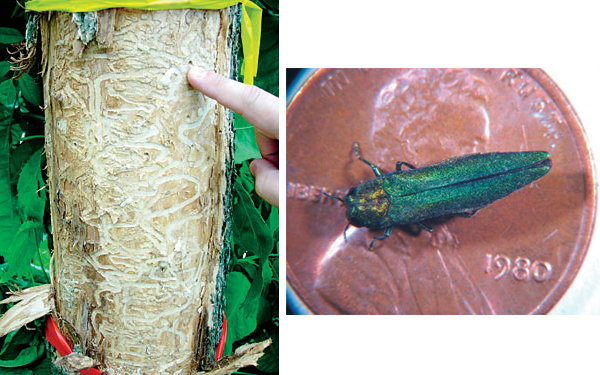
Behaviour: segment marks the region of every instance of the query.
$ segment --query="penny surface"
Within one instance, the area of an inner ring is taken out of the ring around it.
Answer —
[[[295,313],[337,314],[546,314],[568,289],[583,261],[589,244],[596,211],[596,193],[592,160],[581,124],[564,94],[541,69],[320,69],[312,72],[288,98],[287,119],[287,239],[286,258],[288,301]],[[375,242],[371,252],[368,248],[373,236],[382,236],[384,232],[350,226],[344,236],[347,220],[344,206],[324,193],[342,197],[348,189],[374,177],[372,169],[355,157],[352,144],[359,141],[363,157],[387,173],[395,170],[397,161],[407,162],[418,168],[454,157],[473,153],[520,151],[546,151],[551,154],[552,168],[545,177],[480,210],[471,218],[457,217],[433,224],[433,233],[422,231],[417,235],[396,227],[389,238]]]

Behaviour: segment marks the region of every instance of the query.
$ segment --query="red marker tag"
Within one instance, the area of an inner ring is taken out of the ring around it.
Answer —
[[[227,322],[225,314],[224,313],[224,317],[222,327],[222,333],[216,350],[215,361],[221,358],[223,353],[224,347],[226,342],[227,330]]]
[[[47,319],[45,329],[45,335],[50,344],[57,349],[61,356],[65,356],[73,352],[67,341],[60,331],[56,323],[50,314]],[[226,315],[224,317],[222,328],[222,332],[218,346],[216,351],[215,360],[217,360],[221,358],[225,345],[227,333],[227,324]],[[101,371],[95,368],[88,369],[80,370],[80,375],[102,375]]]
[[[69,345],[67,341],[60,331],[56,323],[50,315],[46,320],[45,333],[46,337],[50,344],[59,352],[61,356],[64,356],[72,353],[72,350]],[[101,371],[95,368],[88,368],[80,371],[80,375],[100,375],[103,373]]]

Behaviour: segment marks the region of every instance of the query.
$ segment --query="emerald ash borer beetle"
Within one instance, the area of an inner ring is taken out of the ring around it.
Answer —
[[[499,152],[463,155],[421,168],[417,168],[405,162],[397,162],[396,171],[384,175],[379,168],[361,156],[358,141],[354,145],[354,152],[357,158],[372,168],[376,178],[364,182],[355,187],[350,188],[344,198],[326,195],[342,202],[347,210],[346,215],[349,222],[344,231],[344,236],[347,242],[346,231],[350,225],[377,230],[385,229],[383,236],[374,236],[369,247],[370,251],[375,240],[383,240],[390,236],[393,227],[416,224],[419,228],[432,232],[427,222],[440,218],[455,216],[471,217],[477,211],[535,181],[544,176],[551,168],[550,153],[543,151],[519,152]]]

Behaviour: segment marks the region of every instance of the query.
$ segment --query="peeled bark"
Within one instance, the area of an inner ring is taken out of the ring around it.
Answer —
[[[70,13],[52,13],[42,24],[44,91],[46,107],[46,146],[54,243],[56,307],[55,318],[61,330],[83,354],[92,357],[106,374],[190,374],[213,353],[207,334],[214,321],[213,306],[220,254],[222,250],[226,170],[230,149],[231,134],[228,115],[223,108],[189,87],[185,75],[192,64],[229,76],[231,62],[230,27],[232,10],[204,11],[192,10],[146,11],[126,9],[98,12],[98,35],[85,47],[77,37],[77,28]]]

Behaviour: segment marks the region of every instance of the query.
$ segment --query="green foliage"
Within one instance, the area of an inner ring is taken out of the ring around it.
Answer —
[[[242,183],[238,180],[235,184],[234,194],[238,200],[234,202],[233,215],[235,222],[233,229],[233,240],[237,247],[234,264],[240,267],[244,272],[232,272],[227,279],[227,290],[234,289],[233,293],[226,293],[226,297],[231,294],[232,299],[226,298],[226,315],[230,316],[229,321],[235,323],[228,335],[225,353],[230,353],[233,342],[243,338],[256,328],[258,316],[264,306],[264,302],[262,298],[262,292],[269,284],[272,278],[271,268],[266,264],[269,254],[273,248],[273,235],[269,227],[254,204],[250,195],[244,188]]]
[[[24,38],[23,34],[20,31],[13,28],[0,27],[0,44],[10,44],[17,43],[23,40]]]
[[[254,180],[248,168],[249,161],[245,161],[238,165],[238,176],[234,184],[233,231],[233,249],[232,272],[227,276],[226,299],[226,312],[228,319],[228,334],[224,354],[230,354],[233,348],[250,341],[259,341],[269,337],[273,339],[273,345],[259,362],[259,369],[247,369],[244,373],[278,372],[278,325],[279,251],[278,240],[279,236],[278,209],[273,207],[257,196],[254,190]]]
[[[9,108],[15,104],[17,92],[15,88],[13,80],[6,80],[0,84],[0,102],[9,107]]]
[[[234,187],[233,228],[233,252],[231,270],[226,283],[226,311],[228,323],[228,334],[224,355],[230,354],[233,349],[242,344],[271,338],[273,342],[259,362],[258,368],[245,368],[242,373],[278,373],[278,340],[279,250],[279,218],[278,209],[273,207],[260,198],[254,190],[254,179],[249,170],[250,160],[261,157],[254,138],[254,128],[240,116],[236,115],[235,120],[236,133],[235,150],[235,159],[237,175]],[[279,39],[278,29],[279,19],[276,1],[266,1],[258,4],[266,8],[263,15],[258,75],[255,80],[255,85],[279,97]]]
[[[22,42],[25,25],[25,15],[14,1],[10,6],[14,6],[13,18],[2,22],[0,29],[0,293],[2,298],[16,286],[22,289],[49,282],[48,265],[50,257],[49,242],[49,218],[47,214],[47,193],[45,187],[43,144],[43,124],[41,86],[32,78],[38,76],[38,65],[16,81],[16,73],[10,70],[9,55],[6,50],[7,44]],[[53,367],[47,355],[47,346],[42,327],[42,319],[0,338],[0,374],[52,374]],[[11,306],[0,305],[0,315]],[[10,16],[10,11],[3,16]]]
[[[22,219],[32,219],[38,222],[42,222],[46,201],[46,191],[42,188],[45,186],[41,171],[42,166],[41,159],[43,148],[41,148],[32,154],[30,158],[23,168],[19,176],[17,187],[18,197],[18,206]]]
[[[0,80],[8,79],[5,77],[10,70],[10,63],[7,61],[0,61]]]
[[[38,85],[28,72],[22,76],[18,81],[18,87],[22,93],[25,100],[31,103],[36,106],[42,105],[42,94],[41,89],[39,83]]]
[[[15,213],[15,207],[13,207],[13,197],[11,191],[10,154],[10,146],[11,126],[13,118],[13,112],[12,107],[15,101],[16,95],[9,95],[5,94],[7,85],[14,89],[11,79],[0,84],[0,256],[2,255],[2,251],[11,241],[14,233],[19,224],[17,220],[18,216]]]
[[[241,307],[249,292],[251,283],[243,272],[234,271],[227,274],[227,287],[225,294],[227,305],[226,313],[229,320],[229,324],[225,352],[230,354],[232,346],[232,342],[237,339],[245,337],[251,333],[256,329],[256,317],[250,317]]]
[[[5,261],[8,265],[8,269],[4,272],[0,278],[0,283],[9,283],[16,280],[12,280],[14,276],[23,276],[29,274],[32,284],[35,284],[31,271],[31,263],[33,259],[33,255],[37,252],[37,245],[35,231],[41,228],[41,222],[27,221],[22,223],[13,238],[7,250],[2,253]],[[30,287],[26,283],[25,287]]]
[[[44,351],[44,343],[41,341],[36,339],[37,330],[29,330],[25,327],[21,328],[21,329],[8,333],[0,350],[0,367],[11,368],[28,365],[34,362],[41,357]]]
[[[235,149],[234,160],[241,163],[241,162],[252,159],[260,158],[261,156],[255,141],[255,134],[254,127],[247,122],[242,116],[235,114],[234,120],[235,128]]]

